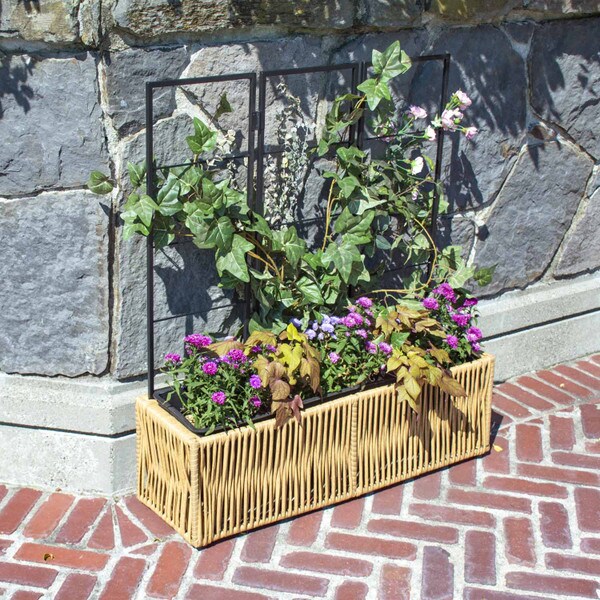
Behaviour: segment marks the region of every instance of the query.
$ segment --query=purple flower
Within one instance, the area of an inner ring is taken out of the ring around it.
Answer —
[[[329,322],[323,322],[323,324],[321,326],[321,330],[326,333],[333,333],[334,331],[334,326]]]
[[[476,298],[468,298],[464,300],[463,307],[466,308],[477,305],[478,303],[478,299]]]
[[[348,327],[360,326],[364,323],[364,318],[359,314],[355,312],[350,312],[347,316],[342,319],[342,323]]]
[[[323,334],[322,332],[318,334],[317,337],[318,340],[321,341],[323,340],[325,336],[324,337],[324,332]]]
[[[427,297],[422,300],[422,305],[427,309],[432,310],[436,310],[439,308],[439,304],[437,300],[435,298],[431,297]]]
[[[331,324],[335,326],[335,325],[339,324],[340,320],[341,320],[339,317],[335,316],[331,316],[330,319]]]
[[[451,315],[451,317],[454,322],[461,327],[466,327],[472,317],[469,315],[459,313],[455,313]]]
[[[261,388],[262,384],[260,376],[256,374],[253,375],[249,377],[249,384],[252,388],[257,389]]]
[[[219,391],[212,394],[212,401],[216,403],[216,404],[223,405],[226,399],[226,395],[223,391]]]
[[[371,341],[367,341],[365,344],[365,347],[368,352],[372,354],[376,354],[378,350],[377,346],[372,342]]]
[[[481,351],[481,345],[477,342],[472,342],[471,345],[472,350],[477,353]]]
[[[458,344],[458,339],[456,336],[452,335],[448,335],[445,340],[448,345],[449,346],[454,349],[457,348]]]
[[[379,345],[379,350],[385,354],[391,354],[393,349],[392,350],[392,346],[385,342],[380,342]]]
[[[372,307],[373,303],[371,299],[367,297],[361,297],[356,300],[356,304],[365,309],[368,309]]]
[[[199,349],[207,346],[211,344],[213,339],[208,336],[197,334],[192,334],[184,338],[184,342],[188,345],[194,348]]]
[[[166,363],[170,363],[172,365],[176,365],[180,363],[181,363],[181,357],[179,354],[169,353],[167,354],[166,354],[164,358]]]
[[[245,363],[248,359],[242,350],[234,348],[228,352],[224,358],[224,362]]]
[[[296,328],[300,328],[302,326],[302,322],[300,319],[296,318],[292,318],[290,321],[290,324],[294,325]]]
[[[313,340],[316,336],[317,335],[315,331],[312,329],[310,329],[306,331],[306,335],[309,340]]]
[[[456,296],[454,291],[452,287],[447,283],[443,283],[436,287],[433,291],[433,293],[443,296],[447,300],[452,302],[456,300]]]
[[[475,342],[479,341],[482,337],[482,333],[480,329],[476,327],[470,327],[467,331],[467,339],[470,343]]]
[[[270,345],[266,345],[265,348],[268,351],[274,353],[278,350],[277,349],[275,346],[268,344]]]
[[[249,402],[255,407],[260,407],[262,403],[259,397],[255,395],[249,398]]]
[[[261,347],[258,345],[256,345],[251,347],[251,352],[254,353],[260,353],[261,351]]]
[[[356,335],[364,339],[366,339],[368,336],[367,331],[363,329],[359,329],[355,331]]]
[[[215,362],[211,361],[207,362],[202,365],[202,369],[204,373],[211,376],[216,374],[218,369],[218,365]]]
[[[341,358],[340,355],[334,352],[332,352],[328,354],[329,360],[333,363],[331,364],[336,364],[340,359]]]

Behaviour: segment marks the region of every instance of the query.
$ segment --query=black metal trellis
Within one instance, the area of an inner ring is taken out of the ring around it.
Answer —
[[[270,78],[312,74],[350,71],[351,76],[350,91],[356,93],[358,84],[367,78],[372,63],[365,61],[342,64],[301,68],[282,69],[249,73],[146,82],[146,186],[149,197],[156,197],[155,177],[158,170],[193,164],[188,162],[178,165],[156,165],[154,159],[154,90],[158,89],[236,81],[248,81],[248,124],[246,130],[247,150],[228,156],[225,160],[247,159],[247,201],[252,210],[263,214],[264,184],[263,174],[265,157],[282,152],[277,148],[267,150],[265,146],[265,124],[267,83]],[[147,239],[146,255],[147,271],[147,336],[148,392],[150,398],[155,394],[155,323],[191,315],[196,312],[177,314],[157,319],[154,313],[154,256],[155,252],[153,236],[149,235]],[[434,174],[435,186],[429,235],[435,241],[439,209],[439,197],[437,189],[441,175],[444,132],[439,130]],[[411,58],[413,63],[439,61],[443,62],[442,81],[439,109],[440,115],[447,101],[450,60],[450,53]],[[381,139],[381,136],[365,137],[365,120],[363,115],[358,123],[350,128],[349,139],[344,144],[357,144],[361,149],[366,142]],[[245,295],[245,323],[249,320],[252,300],[248,284]],[[434,265],[428,262],[428,273]],[[256,104],[258,82],[258,109]]]

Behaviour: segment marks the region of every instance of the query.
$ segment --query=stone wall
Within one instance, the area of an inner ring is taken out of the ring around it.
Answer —
[[[370,58],[370,51],[398,39],[410,55],[451,52],[450,90],[465,89],[475,101],[468,117],[482,131],[473,143],[457,136],[446,139],[444,179],[452,213],[443,219],[439,241],[461,243],[477,265],[498,264],[494,281],[482,293],[491,299],[559,282],[562,288],[597,273],[600,261],[600,3],[596,0],[159,0],[4,0],[0,5],[0,273],[0,370],[11,376],[29,375],[78,378],[93,386],[142,375],[145,368],[145,248],[143,240],[122,241],[117,210],[123,199],[119,193],[103,200],[83,188],[90,170],[101,170],[121,179],[127,163],[144,157],[144,82],[149,80],[333,63]],[[157,257],[157,316],[191,311],[195,315],[162,323],[157,330],[157,353],[176,348],[182,335],[193,330],[231,330],[239,326],[239,312],[231,296],[219,289],[209,254],[177,247]],[[168,89],[156,94],[156,143],[158,156],[175,163],[194,108],[188,95]],[[438,92],[439,74],[432,65],[420,65],[411,70],[409,99],[431,98]],[[323,88],[321,82],[298,84],[307,107]],[[43,379],[30,378],[32,407],[40,398]],[[208,106],[216,96],[209,93],[191,100]],[[19,379],[19,399],[28,384]],[[243,95],[233,96],[243,108]]]

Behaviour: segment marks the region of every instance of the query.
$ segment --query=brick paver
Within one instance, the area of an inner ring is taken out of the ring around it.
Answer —
[[[495,386],[494,401],[496,433],[491,454],[370,495],[366,497],[221,542],[203,550],[192,549],[166,524],[132,496],[116,499],[74,497],[59,490],[46,492],[0,484],[0,599],[121,600],[159,598],[199,600],[284,600],[315,598],[338,600],[389,600],[421,599],[508,600],[600,598],[600,354]]]

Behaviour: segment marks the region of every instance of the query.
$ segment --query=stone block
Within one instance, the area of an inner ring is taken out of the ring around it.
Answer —
[[[113,14],[116,26],[132,35],[143,38],[158,38],[177,35],[191,35],[230,29],[237,27],[266,26],[277,26],[292,29],[339,29],[352,27],[354,17],[354,3],[350,0],[285,0],[278,2],[266,0],[189,0],[122,0],[115,7]]]
[[[55,44],[66,44],[80,42],[78,16],[79,0],[48,0],[44,1],[4,0],[0,12],[0,38],[17,38],[33,42],[45,42]]]
[[[586,271],[591,271],[600,268],[600,189],[595,192],[577,217],[575,222],[568,233],[562,248],[560,259],[555,271],[556,277],[571,276]]]
[[[82,191],[43,193],[35,197],[0,202],[0,237],[3,249],[0,264],[0,278],[5,283],[0,290],[0,370],[28,374],[77,376],[85,373],[98,374],[107,368],[109,339],[108,308],[108,209],[94,194]]]
[[[86,182],[91,170],[108,170],[108,162],[101,111],[98,100],[95,58],[89,53],[66,58],[43,58],[24,55],[0,56],[0,139],[11,141],[0,145],[0,196],[17,196],[54,187],[79,187]]]
[[[466,20],[487,21],[494,19],[499,19],[510,13],[511,9],[521,6],[521,0],[433,0],[427,12],[451,21],[457,21],[462,23]]]
[[[145,126],[145,84],[150,81],[177,79],[187,64],[190,55],[184,46],[174,48],[130,49],[111,53],[105,57],[103,67],[105,74],[105,91],[108,105],[107,112],[120,134],[125,135],[139,130]],[[171,114],[175,107],[175,88],[159,88],[154,91],[154,122]]]
[[[555,18],[571,18],[579,16],[596,15],[600,14],[600,6],[597,0],[523,0],[523,15],[544,19]]]
[[[420,16],[422,12],[422,8],[421,3],[410,0],[362,0],[360,5],[361,22],[370,26],[387,28],[394,27],[405,27],[414,23]]]
[[[592,168],[591,159],[561,141],[529,145],[523,149],[513,170],[503,186],[486,220],[489,236],[484,240],[478,240],[475,245],[475,262],[479,267],[497,265],[492,283],[484,288],[484,294],[492,294],[513,288],[521,288],[541,277],[552,261],[580,203]]]
[[[446,134],[443,159],[443,177],[451,211],[455,211],[487,205],[494,199],[514,162],[525,136],[527,107],[527,85],[525,60],[511,45],[504,32],[495,27],[485,25],[480,27],[443,30],[426,53],[436,54],[449,52],[451,56],[449,83],[449,94],[459,89],[471,96],[473,103],[465,112],[465,124],[478,127],[480,132],[472,142],[457,132]],[[409,100],[439,97],[440,90],[439,66],[429,62],[416,65]]]
[[[532,107],[540,117],[563,128],[590,154],[597,160],[600,159],[600,111],[599,107],[600,87],[600,56],[598,50],[598,33],[600,29],[600,18],[575,20],[546,23],[537,29],[534,35],[529,60]]]

